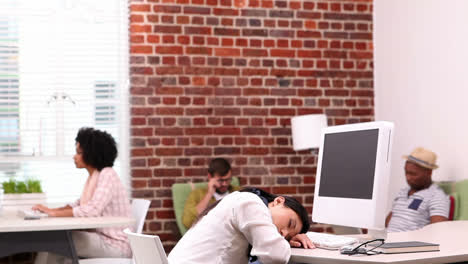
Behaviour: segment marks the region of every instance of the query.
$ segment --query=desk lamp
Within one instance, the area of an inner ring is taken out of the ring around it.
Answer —
[[[321,134],[322,128],[327,127],[327,119],[326,115],[322,114],[312,114],[308,115],[305,115],[293,117],[291,120],[291,125],[293,144],[293,149],[296,151],[308,149],[313,149],[318,150],[321,142]]]

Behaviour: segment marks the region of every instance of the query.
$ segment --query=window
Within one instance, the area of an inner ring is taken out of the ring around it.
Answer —
[[[119,161],[128,159],[128,51],[128,2],[116,0],[46,0],[40,1],[18,0],[0,1],[0,182],[12,177],[41,179],[45,190],[52,196],[62,196],[71,192],[75,197],[80,194],[82,185],[86,179],[86,172],[75,169],[72,158],[75,148],[74,139],[79,128],[85,126],[105,130],[114,136],[119,146],[119,155],[115,168],[121,177],[127,177],[128,164]],[[130,179],[123,178],[125,183]]]
[[[112,82],[107,81],[95,82],[95,98],[96,102],[95,111],[95,122],[97,126],[115,125],[116,119],[116,106],[115,108],[117,98],[116,97],[116,84]]]
[[[19,151],[19,138],[18,134],[19,124],[19,81],[18,58],[18,30],[17,19],[13,18],[7,19],[0,17],[0,102],[0,132],[0,153],[11,152],[15,153]]]

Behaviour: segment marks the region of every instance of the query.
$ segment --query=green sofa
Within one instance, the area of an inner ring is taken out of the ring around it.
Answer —
[[[446,193],[454,198],[454,213],[453,220],[468,220],[468,180],[460,180],[462,181],[450,182],[441,182],[437,183]]]
[[[188,197],[191,191],[198,188],[202,188],[207,186],[207,182],[191,183],[176,183],[172,185],[172,194],[173,204],[176,220],[177,225],[181,234],[183,236],[188,229],[183,225],[182,220],[183,213],[186,200]],[[238,177],[233,177],[230,185],[236,186],[240,185]]]

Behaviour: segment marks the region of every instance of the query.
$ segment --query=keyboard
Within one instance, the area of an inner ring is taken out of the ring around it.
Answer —
[[[311,241],[313,242],[316,247],[321,248],[333,250],[337,250],[344,246],[353,244],[358,242],[360,241],[356,238],[345,236],[331,234],[316,232],[307,232],[306,234]]]
[[[25,220],[30,220],[43,218],[49,216],[45,213],[42,213],[42,212],[30,209],[19,209],[17,213],[18,216],[20,217],[24,217]]]

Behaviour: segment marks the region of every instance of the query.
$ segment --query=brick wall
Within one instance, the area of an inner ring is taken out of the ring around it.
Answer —
[[[133,195],[153,200],[145,227],[146,232],[160,235],[168,251],[180,237],[175,224],[170,187],[175,182],[200,181],[205,179],[207,162],[214,157],[225,157],[232,161],[235,176],[239,176],[243,185],[260,186],[275,193],[291,195],[301,200],[311,213],[316,164],[316,157],[307,151],[297,152],[292,150],[290,120],[293,116],[314,113],[326,113],[330,125],[367,121],[372,120],[374,115],[373,98],[372,1],[297,1],[223,0],[132,0],[130,22],[131,54],[130,62],[131,92],[131,166]]]

